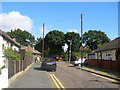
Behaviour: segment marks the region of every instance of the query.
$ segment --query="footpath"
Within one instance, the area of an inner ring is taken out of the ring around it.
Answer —
[[[18,78],[10,88],[52,88],[52,85],[50,84],[50,80],[48,75],[46,71],[41,70],[40,67],[41,66],[40,63],[34,63],[23,75]]]

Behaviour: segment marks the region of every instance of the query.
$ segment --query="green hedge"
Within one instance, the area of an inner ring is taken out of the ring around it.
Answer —
[[[4,49],[4,57],[5,57],[9,60],[16,60],[16,61],[20,60],[20,54],[19,53],[15,51],[10,48],[6,49]]]

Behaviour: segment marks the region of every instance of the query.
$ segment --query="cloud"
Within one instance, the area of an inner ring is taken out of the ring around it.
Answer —
[[[72,32],[78,33],[78,30],[76,29],[70,29],[67,31]]]
[[[30,17],[22,15],[17,11],[12,11],[8,13],[4,13],[0,14],[0,29],[2,29],[4,31],[10,31],[12,28],[12,30],[16,29],[20,28],[18,29],[29,31],[30,32],[31,31],[33,26],[32,23],[32,19]]]

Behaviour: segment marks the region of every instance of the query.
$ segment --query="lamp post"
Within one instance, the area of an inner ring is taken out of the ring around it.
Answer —
[[[69,43],[70,41],[70,45],[69,56],[69,61],[68,61],[70,65],[71,57],[71,52],[72,40],[68,40]]]

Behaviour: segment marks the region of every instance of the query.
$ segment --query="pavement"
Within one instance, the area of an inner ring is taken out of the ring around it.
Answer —
[[[35,63],[21,76],[17,79],[11,87],[12,88],[52,88],[52,86],[50,82],[50,79],[46,71],[41,70],[40,65],[40,63],[36,62],[38,63]]]

